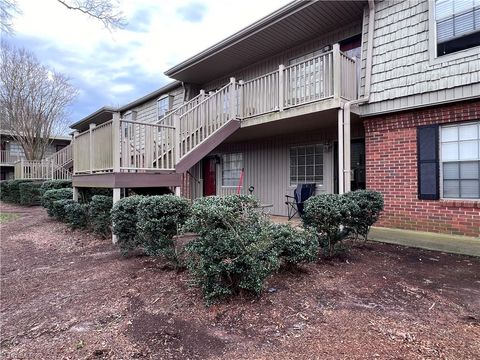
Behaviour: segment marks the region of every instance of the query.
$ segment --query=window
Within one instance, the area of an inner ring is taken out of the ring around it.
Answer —
[[[9,149],[11,155],[20,156],[25,156],[25,154],[23,148],[19,143],[15,142],[10,142]]]
[[[157,100],[157,115],[159,120],[162,119],[171,108],[172,98],[169,94]]]
[[[480,0],[436,0],[435,5],[436,46],[437,57],[480,45]]]
[[[480,198],[480,121],[478,122],[469,123],[458,125],[450,125],[441,127],[440,138],[441,174],[442,174],[443,194],[443,198],[465,198],[476,199]]]
[[[242,153],[234,153],[230,154],[224,154],[222,164],[222,186],[237,186],[239,182],[240,177],[243,167],[243,157]]]
[[[290,148],[290,185],[295,185],[305,183],[323,184],[323,145],[317,144],[316,145],[296,146]]]

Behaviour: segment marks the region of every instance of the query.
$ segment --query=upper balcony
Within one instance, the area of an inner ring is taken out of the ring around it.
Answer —
[[[279,65],[277,70],[245,82],[231,78],[229,83],[215,92],[206,93],[201,91],[199,95],[170,113],[157,123],[151,123],[121,119],[118,113],[114,114],[113,119],[97,126],[91,123],[89,131],[75,134],[73,143],[74,175],[150,173],[157,174],[178,174],[186,171],[241,127],[251,126],[260,123],[289,118],[339,107],[341,102],[356,99],[357,95],[357,70],[355,61],[340,51],[339,45],[335,44],[331,50],[289,66]],[[107,182],[112,186],[121,183],[120,176],[106,176]],[[179,177],[170,177],[169,184],[173,185]],[[82,185],[88,185],[90,180],[86,180]]]
[[[0,150],[0,165],[5,166],[14,166],[14,164],[22,159],[26,159],[24,155],[20,155],[17,153],[12,153],[11,151],[7,150]]]

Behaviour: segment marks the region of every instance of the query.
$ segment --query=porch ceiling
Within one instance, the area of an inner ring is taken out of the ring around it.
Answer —
[[[202,84],[260,60],[314,38],[322,34],[349,24],[362,18],[366,0],[350,0],[340,1],[295,1],[289,4],[220,42],[166,71],[166,75],[180,81],[198,84]]]
[[[312,113],[280,120],[240,128],[232,135],[224,142],[230,143],[270,137],[288,134],[307,132],[312,131],[337,129],[338,109],[332,109],[316,113]],[[362,126],[362,120],[356,113],[351,113],[351,123],[352,127],[357,126]]]

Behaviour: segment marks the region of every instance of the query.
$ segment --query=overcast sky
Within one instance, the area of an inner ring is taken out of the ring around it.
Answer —
[[[105,105],[118,106],[138,98],[170,82],[163,74],[167,69],[232,34],[289,2],[286,0],[120,0],[120,7],[128,21],[126,29],[110,32],[104,28],[102,24],[79,13],[66,9],[55,0],[17,0],[22,13],[14,21],[15,35],[9,38],[10,42],[33,51],[42,62],[68,75],[81,93],[71,111],[71,122],[76,121]]]

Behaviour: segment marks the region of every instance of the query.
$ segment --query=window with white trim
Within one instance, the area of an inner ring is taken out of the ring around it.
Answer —
[[[435,5],[436,46],[437,57],[473,47],[480,46],[480,0],[436,0]]]
[[[289,151],[290,169],[290,185],[295,186],[293,185],[308,183],[314,183],[318,185],[323,185],[323,154],[324,146],[320,144],[314,144],[312,145],[292,146]]]
[[[229,154],[223,154],[222,159],[222,186],[237,186],[240,178],[243,167],[243,153],[231,153]]]
[[[166,114],[167,112],[171,110],[172,102],[172,96],[168,95],[162,97],[157,100],[157,116],[158,120],[162,119]]]
[[[461,124],[442,126],[440,133],[441,176],[442,184],[442,198],[480,199],[480,121]]]

